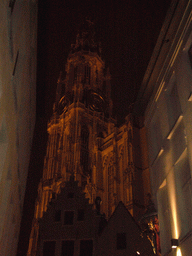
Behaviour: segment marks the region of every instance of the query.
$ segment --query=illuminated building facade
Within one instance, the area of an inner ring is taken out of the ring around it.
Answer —
[[[93,26],[91,22],[87,21],[84,25],[82,31],[78,33],[75,44],[71,46],[71,51],[68,57],[66,65],[66,74],[64,80],[61,74],[58,80],[56,98],[53,109],[53,114],[48,125],[48,131],[49,135],[46,155],[44,161],[44,165],[43,176],[39,185],[35,214],[29,245],[28,255],[36,255],[36,246],[38,238],[38,221],[46,211],[49,203],[53,197],[57,197],[65,183],[73,174],[75,179],[83,189],[90,203],[94,203],[97,196],[102,199],[101,212],[106,214],[108,220],[120,200],[121,200],[133,216],[137,218],[144,212],[142,207],[145,203],[145,196],[150,190],[148,175],[147,161],[145,157],[141,158],[141,155],[145,150],[138,147],[140,145],[144,146],[142,134],[144,134],[144,130],[133,126],[133,119],[131,115],[127,116],[125,124],[120,127],[115,126],[115,120],[111,118],[112,112],[112,107],[110,79],[110,72],[106,69],[100,53],[100,48],[94,41]],[[137,147],[137,151],[134,155],[134,147]],[[142,144],[139,143],[142,136]]]
[[[145,75],[143,81],[135,108],[137,114],[142,111],[145,118],[145,126],[147,130],[149,154],[150,170],[152,192],[158,212],[160,227],[160,233],[161,251],[162,255],[191,255],[192,235],[192,184],[191,180],[192,170],[192,76],[192,1],[173,1],[167,15]]]
[[[11,256],[16,254],[18,240],[24,199],[29,160],[35,122],[36,82],[36,45],[37,41],[36,37],[37,31],[37,1],[29,0],[25,1],[3,0],[0,4],[0,88],[0,256]]]

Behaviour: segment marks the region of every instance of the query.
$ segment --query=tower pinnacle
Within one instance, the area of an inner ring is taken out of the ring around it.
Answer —
[[[85,19],[85,20],[82,24],[77,34],[76,39],[76,43],[71,45],[71,53],[77,52],[80,51],[84,51],[97,52],[100,56],[101,50],[99,44],[100,43],[95,43],[95,36],[94,23],[89,20],[90,19]]]

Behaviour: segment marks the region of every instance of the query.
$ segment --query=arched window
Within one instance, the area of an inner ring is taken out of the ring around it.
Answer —
[[[83,172],[86,174],[90,173],[89,172],[89,131],[87,127],[87,126],[83,125],[85,126],[82,126],[81,133],[81,154],[80,161],[81,165],[83,168]]]
[[[74,68],[74,81],[78,80],[77,79],[77,75],[78,67],[76,65]]]
[[[123,173],[125,168],[124,163],[124,152],[123,148],[120,149],[119,160],[119,171],[117,173],[117,180],[121,181],[119,182],[121,183],[117,184],[117,186],[119,194],[119,199],[120,197],[123,202],[123,194],[124,188],[123,177]]]
[[[114,199],[114,168],[112,164],[109,164],[108,169],[108,217],[110,217],[112,213],[113,207],[114,203],[113,205]]]
[[[89,65],[90,64],[86,64],[85,66],[84,73],[84,83],[86,83],[90,84],[90,77],[91,69]]]
[[[133,138],[132,137],[132,133],[131,129],[129,129],[128,134],[128,163],[131,164],[133,163],[132,146],[132,142]]]

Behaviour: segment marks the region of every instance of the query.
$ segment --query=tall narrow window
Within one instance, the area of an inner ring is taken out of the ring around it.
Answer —
[[[64,225],[73,225],[74,215],[74,211],[65,211],[64,220]]]
[[[77,79],[77,75],[78,67],[76,65],[74,68],[74,81],[78,80]]]
[[[62,241],[62,252],[61,256],[73,256],[74,254],[74,241],[72,240],[64,240],[66,241]]]
[[[112,213],[113,208],[114,194],[114,169],[112,165],[110,164],[108,168],[108,217],[110,217]]]
[[[117,241],[116,242],[117,246],[117,250],[121,250],[126,249],[126,233],[117,233]]]
[[[131,158],[133,158],[132,153],[132,145],[133,141],[131,128],[130,130],[129,128],[128,135],[128,163],[131,164],[133,163],[133,159]]]
[[[84,173],[87,174],[89,173],[89,132],[87,126],[83,126],[81,132],[81,157],[80,162],[81,160],[81,165],[83,168]]]
[[[93,250],[93,240],[81,240],[80,243],[80,256],[92,256]]]
[[[84,75],[84,83],[86,83],[90,84],[90,76],[91,70],[89,64],[87,64],[86,66],[85,64]]]

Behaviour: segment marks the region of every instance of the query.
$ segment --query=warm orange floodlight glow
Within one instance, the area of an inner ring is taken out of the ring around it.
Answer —
[[[181,249],[179,248],[177,248],[177,256],[182,256]]]
[[[174,225],[175,237],[179,238],[178,237],[178,232],[177,217],[176,205],[175,201],[173,202],[172,203],[172,209],[173,223]]]
[[[179,235],[178,228],[178,222],[177,209],[176,198],[175,181],[174,173],[172,172],[170,173],[169,182],[169,195],[171,211],[172,215],[173,223],[172,230],[172,234],[174,238],[178,239]]]

